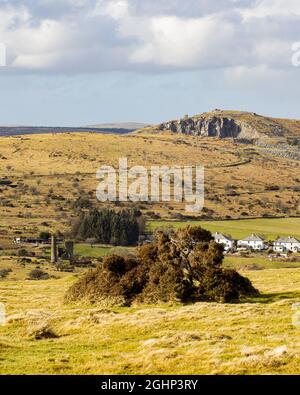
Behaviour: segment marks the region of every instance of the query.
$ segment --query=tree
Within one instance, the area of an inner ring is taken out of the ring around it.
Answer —
[[[253,296],[259,294],[250,281],[233,270],[222,269],[223,255],[223,247],[214,241],[210,232],[199,227],[188,227],[177,231],[159,231],[156,235],[156,241],[152,244],[140,246],[136,257],[109,256],[104,259],[103,265],[90,272],[71,287],[67,294],[67,300],[75,300],[79,297],[87,297],[93,300],[101,299],[114,300],[124,305],[129,305],[133,302],[150,303],[179,301],[184,302],[206,301],[227,302],[239,301],[243,296]]]
[[[49,232],[40,232],[39,237],[41,239],[45,241],[46,241],[50,240],[51,236],[51,233]]]

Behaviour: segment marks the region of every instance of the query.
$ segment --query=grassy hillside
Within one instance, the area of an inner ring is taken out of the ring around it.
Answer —
[[[121,122],[119,123],[112,123],[98,124],[88,125],[88,128],[97,128],[105,130],[114,129],[126,129],[129,131],[131,131],[143,128],[149,126],[149,123],[148,125],[144,123],[134,122]]]
[[[237,144],[229,140],[223,140],[176,135],[168,133],[144,133],[122,136],[92,134],[75,134],[20,136],[0,138],[1,149],[0,160],[0,180],[9,180],[11,185],[0,185],[0,246],[11,246],[11,239],[17,235],[37,235],[40,231],[67,230],[74,215],[74,201],[82,197],[87,198],[93,206],[100,206],[95,197],[95,192],[97,185],[96,172],[100,165],[113,165],[117,168],[119,157],[128,157],[129,166],[143,165],[149,168],[152,165],[205,165],[205,209],[198,215],[199,219],[238,218],[265,216],[300,215],[299,198],[299,161],[274,156],[261,147]],[[121,203],[118,207],[135,207],[141,209],[148,218],[177,219],[182,220],[182,216],[186,216],[185,203],[171,202],[158,203]],[[290,232],[282,228],[279,233]]]
[[[9,278],[0,281],[1,302],[5,302],[8,318],[7,325],[0,327],[0,374],[7,374],[151,374],[299,374],[300,359],[299,328],[292,327],[292,304],[300,299],[300,269],[295,269],[266,270],[242,272],[263,292],[263,296],[238,305],[232,304],[199,303],[194,305],[135,307],[129,308],[109,309],[90,304],[65,305],[62,300],[65,291],[75,279],[73,274],[65,275],[60,278],[42,281],[14,281]],[[56,334],[57,338],[36,340],[36,328],[48,327]]]

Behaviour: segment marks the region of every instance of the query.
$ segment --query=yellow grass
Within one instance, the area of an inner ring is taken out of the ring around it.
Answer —
[[[266,270],[244,272],[265,295],[241,304],[198,303],[194,305],[161,306],[139,306],[128,308],[106,309],[90,304],[67,305],[63,304],[63,295],[74,280],[74,275],[67,275],[62,278],[43,281],[14,281],[9,278],[0,281],[1,302],[5,303],[9,323],[0,328],[0,374],[8,374],[151,374],[300,374],[300,352],[299,329],[292,326],[292,304],[300,299],[300,269],[270,269]],[[34,335],[36,328],[51,328],[59,338],[35,340]]]

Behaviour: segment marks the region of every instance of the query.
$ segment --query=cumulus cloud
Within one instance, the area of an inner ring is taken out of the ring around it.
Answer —
[[[300,16],[300,2],[297,0],[257,0],[252,7],[247,8],[241,12],[245,18],[257,17],[255,18],[264,18],[272,16],[282,17],[287,16]]]
[[[238,70],[257,68],[280,69],[291,67],[291,44],[300,40],[300,4],[298,0],[124,0],[8,0],[0,3],[0,41],[6,44],[10,69],[36,71],[67,72],[143,69],[150,71],[224,68]]]
[[[134,23],[129,24],[125,23],[120,30],[124,36],[134,37],[138,42],[133,47],[129,58],[132,63],[150,63],[164,66],[185,67],[214,67],[216,64],[216,57],[224,66],[231,63],[232,59],[230,51],[224,53],[223,48],[234,41],[235,30],[234,25],[228,22],[220,20],[217,16],[207,16],[200,18],[182,18],[174,16],[160,16],[149,19],[148,23],[142,22],[137,31]]]
[[[115,20],[119,20],[129,15],[129,6],[127,0],[98,0],[96,3],[94,8],[88,15],[92,17],[101,16],[109,16]]]

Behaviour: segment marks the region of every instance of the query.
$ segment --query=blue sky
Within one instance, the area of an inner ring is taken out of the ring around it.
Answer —
[[[300,41],[300,1],[292,0],[165,0],[0,0],[0,42],[5,44],[7,51],[7,67],[0,67],[0,124],[54,125],[73,126],[106,122],[135,121],[153,123],[219,108],[248,110],[263,114],[283,117],[300,118],[299,100],[300,68],[292,65],[293,43]]]

